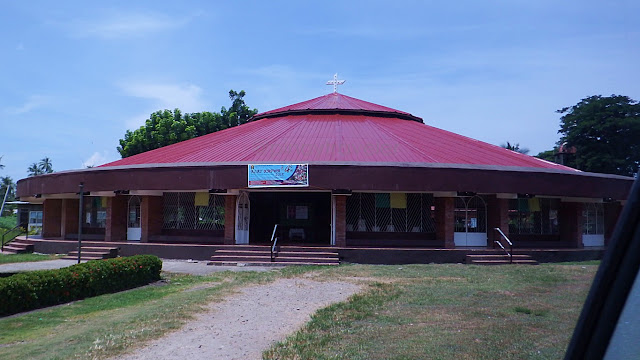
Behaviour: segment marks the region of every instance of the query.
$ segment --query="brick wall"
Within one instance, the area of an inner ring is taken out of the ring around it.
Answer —
[[[559,229],[561,241],[565,241],[569,242],[569,246],[575,248],[582,248],[583,246],[582,240],[583,226],[583,217],[582,213],[583,207],[583,203],[566,202],[562,202],[559,211]]]
[[[42,234],[43,238],[58,238],[62,236],[61,232],[62,212],[62,199],[45,199],[43,205],[43,229]]]
[[[107,201],[105,237],[105,241],[122,241],[126,240],[127,228],[127,196],[116,196],[114,197],[108,197]]]
[[[454,198],[448,197],[437,197],[435,200],[435,211],[436,233],[436,239],[444,241],[444,248],[455,248],[454,239]]]
[[[163,221],[163,198],[160,196],[143,196],[141,200],[141,242],[149,242],[149,236],[160,235],[162,231]]]
[[[66,239],[68,234],[78,234],[79,216],[79,199],[62,199],[61,232],[61,237]]]
[[[226,195],[225,198],[225,219],[224,240],[224,244],[228,244],[230,245],[235,243],[235,225],[236,207],[236,203],[237,195]]]
[[[346,247],[346,208],[347,196],[343,195],[334,195],[336,207],[335,220],[335,247]]]

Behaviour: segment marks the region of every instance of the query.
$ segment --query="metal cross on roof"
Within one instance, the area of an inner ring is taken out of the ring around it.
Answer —
[[[338,80],[338,75],[336,74],[338,73],[334,74],[333,80],[327,81],[326,85],[333,85],[334,89],[334,93],[337,93],[338,87],[338,85],[341,85],[345,83],[345,80]]]

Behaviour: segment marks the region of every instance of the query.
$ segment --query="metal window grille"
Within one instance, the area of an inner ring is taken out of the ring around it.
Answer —
[[[588,203],[584,204],[583,215],[584,226],[583,227],[583,234],[592,235],[600,235],[604,234],[604,206],[600,203]]]
[[[559,199],[539,198],[533,198],[531,199],[512,199],[509,203],[509,230],[511,234],[524,234],[541,235],[558,234],[559,230],[558,210],[559,206]]]
[[[455,232],[480,233],[487,233],[487,206],[485,200],[481,197],[476,195],[471,197],[457,197],[455,200],[454,214]]]
[[[432,210],[434,202],[432,194],[420,193],[398,193],[394,194],[386,193],[354,193],[347,198],[346,221],[347,232],[408,232],[435,233],[435,223]],[[397,203],[393,199],[400,199]]]
[[[202,205],[196,205],[196,193],[192,192],[183,192],[175,193],[163,193],[163,229],[177,229],[194,230],[198,229],[207,230],[224,230],[225,210],[225,200],[223,196],[212,194],[208,194],[208,201],[206,206]]]

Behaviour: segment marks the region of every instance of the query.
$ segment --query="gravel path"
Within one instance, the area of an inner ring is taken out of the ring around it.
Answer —
[[[243,288],[238,294],[231,295],[223,302],[210,304],[206,312],[198,315],[196,319],[188,323],[181,329],[154,341],[144,347],[117,358],[130,360],[153,359],[241,359],[245,360],[261,359],[262,351],[270,347],[274,342],[282,340],[305,324],[314,312],[333,303],[343,301],[361,289],[360,285],[344,282],[322,282],[299,279],[281,279],[269,284]]]

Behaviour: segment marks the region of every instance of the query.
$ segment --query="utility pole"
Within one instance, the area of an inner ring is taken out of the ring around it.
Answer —
[[[84,186],[82,182],[81,182],[79,186],[80,191],[79,192],[79,214],[78,237],[78,253],[77,262],[80,263],[81,259],[82,233],[83,219],[84,203],[83,199],[84,193],[84,189],[83,191]]]

